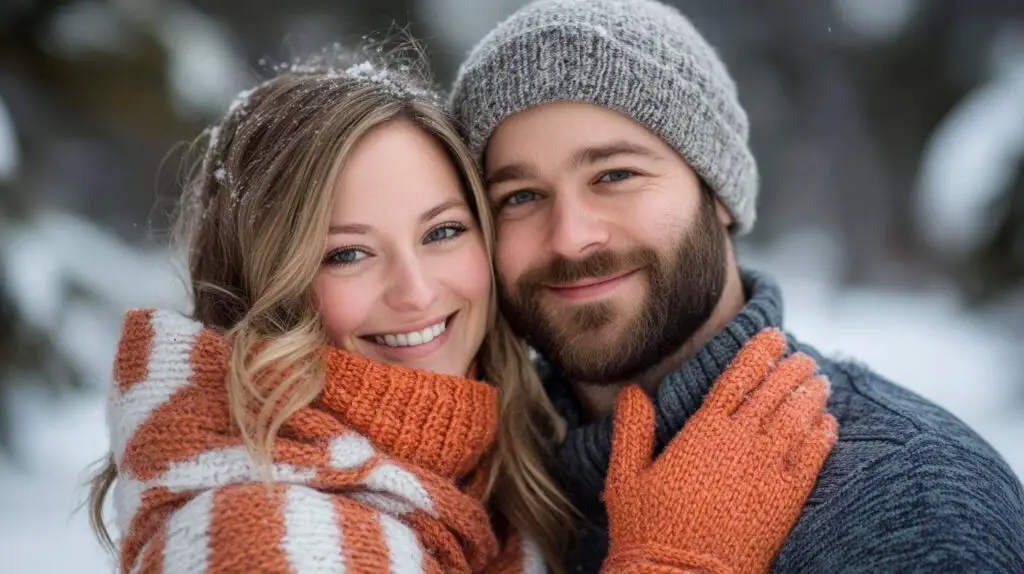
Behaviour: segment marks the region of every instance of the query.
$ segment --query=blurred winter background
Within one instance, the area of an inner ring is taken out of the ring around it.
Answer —
[[[758,229],[740,245],[744,262],[776,272],[787,295],[788,327],[825,350],[860,357],[882,373],[943,405],[979,430],[1024,476],[1024,154],[1024,3],[992,0],[675,0],[718,47],[737,79],[752,122],[753,144],[764,176]],[[397,22],[428,42],[440,83],[451,81],[461,56],[494,24],[522,3],[515,0],[316,0],[220,2],[205,0],[5,0],[0,3],[0,553],[3,572],[109,572],[114,568],[88,531],[86,514],[73,511],[83,499],[86,466],[106,451],[102,404],[122,312],[132,306],[187,307],[179,269],[166,245],[167,213],[176,193],[176,144],[190,139],[270,66],[336,42],[350,43]]]

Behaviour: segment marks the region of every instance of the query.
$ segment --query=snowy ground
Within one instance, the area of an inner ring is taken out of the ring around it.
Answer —
[[[0,551],[4,564],[0,569],[11,574],[67,573],[96,574],[114,572],[114,565],[90,533],[87,510],[74,511],[85,498],[86,490],[82,485],[87,477],[86,467],[102,455],[107,447],[102,398],[97,395],[67,399],[56,405],[48,396],[25,388],[15,396],[15,420],[19,454],[23,456],[15,467],[9,462],[0,462],[0,540]]]
[[[830,287],[828,242],[813,236],[799,236],[769,252],[746,252],[740,257],[748,264],[772,271],[782,282],[787,304],[787,326],[801,338],[813,342],[824,352],[839,352],[862,359],[883,374],[948,408],[974,427],[1004,455],[1019,475],[1024,475],[1024,405],[1020,345],[987,320],[960,312],[949,294],[940,289],[924,293],[898,293],[873,290],[837,290]],[[114,567],[91,536],[85,511],[73,512],[84,497],[85,468],[105,452],[106,442],[100,393],[66,398],[57,403],[28,384],[16,392],[14,418],[20,464],[0,460],[0,556],[4,557],[3,571],[11,574],[49,572],[107,573]],[[106,356],[90,356],[96,365],[109,365],[113,352],[112,343]],[[96,338],[107,342],[116,323],[97,330]]]

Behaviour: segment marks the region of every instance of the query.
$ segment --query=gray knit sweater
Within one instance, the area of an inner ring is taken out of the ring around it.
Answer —
[[[791,573],[946,572],[1024,573],[1024,488],[1002,458],[974,432],[948,412],[855,363],[833,361],[790,337],[792,346],[813,356],[832,383],[829,409],[840,422],[839,439],[798,522],[776,560],[774,571]],[[657,447],[660,451],[699,407],[708,390],[748,339],[765,327],[782,327],[782,299],[778,286],[764,274],[745,271],[742,278],[748,301],[742,312],[681,368],[664,379],[656,395]],[[600,497],[608,461],[612,421],[583,424],[578,404],[565,380],[542,362],[538,364],[550,396],[569,423],[569,434],[558,455],[556,472],[586,519],[579,526],[579,543],[570,563],[575,572],[597,572],[608,548],[607,520]]]

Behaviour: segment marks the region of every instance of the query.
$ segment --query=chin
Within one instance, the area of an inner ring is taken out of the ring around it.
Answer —
[[[580,337],[578,344],[583,344],[595,349],[607,350],[607,352],[612,352],[623,347],[623,338],[621,333],[612,327],[606,327],[597,332],[592,331]]]

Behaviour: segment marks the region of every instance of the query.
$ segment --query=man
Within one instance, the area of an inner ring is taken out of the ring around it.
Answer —
[[[597,572],[607,551],[607,523],[600,497],[609,455],[611,415],[618,390],[627,382],[638,382],[655,397],[658,448],[664,447],[699,407],[707,391],[748,339],[766,327],[783,326],[781,291],[769,276],[738,267],[732,241],[753,226],[759,175],[748,145],[748,121],[726,67],[691,23],[676,10],[650,0],[542,0],[519,10],[484,38],[464,63],[452,92],[452,107],[482,165],[497,219],[497,262],[505,311],[542,358],[541,370],[550,396],[570,425],[555,465],[582,515],[578,549],[570,563],[580,572]],[[792,347],[812,355],[833,386],[829,408],[839,421],[841,434],[798,523],[774,563],[777,572],[885,572],[889,571],[1024,572],[1024,496],[1020,482],[996,452],[954,416],[855,363],[828,359],[790,336]]]

